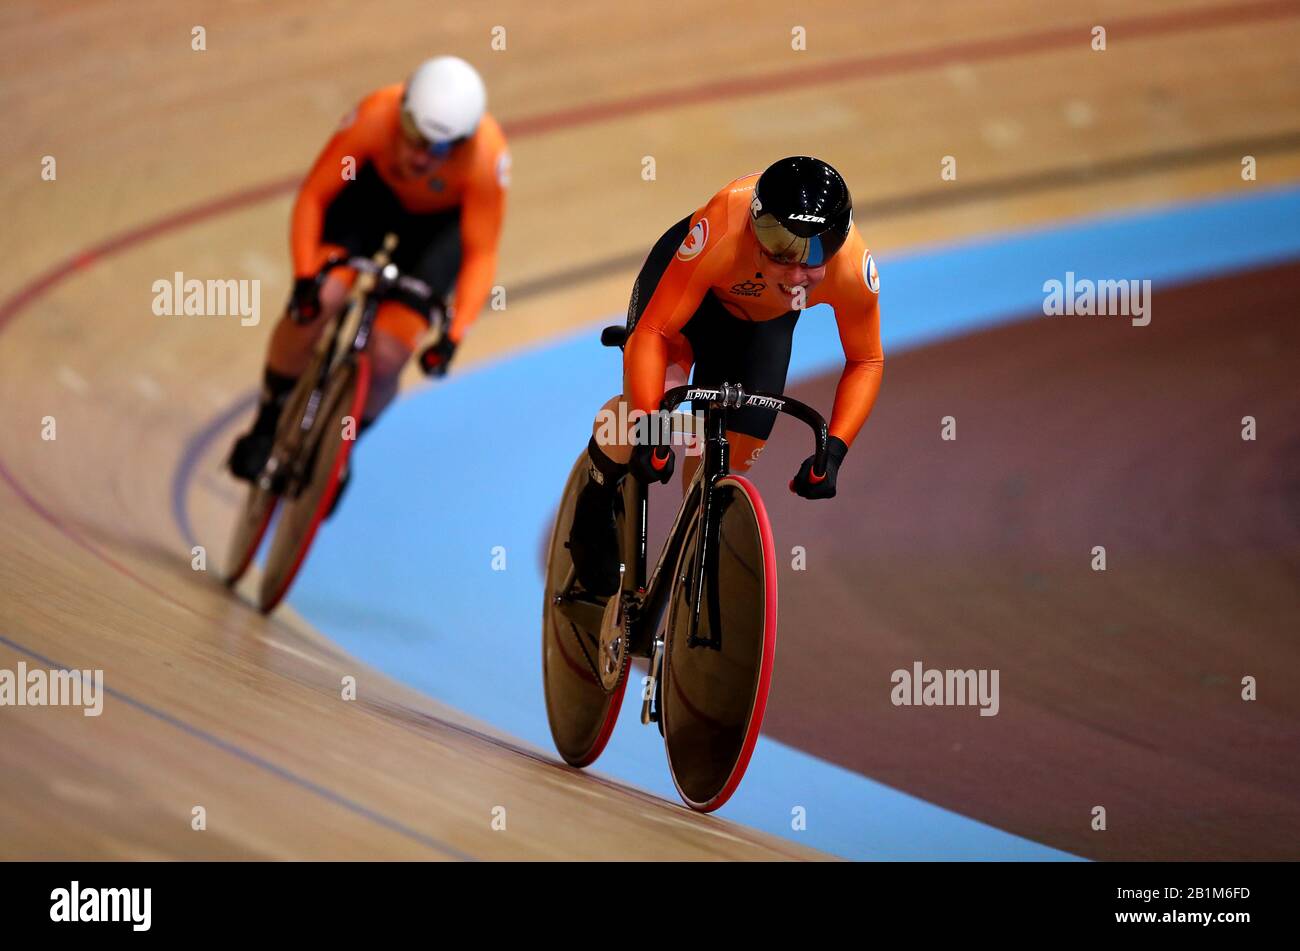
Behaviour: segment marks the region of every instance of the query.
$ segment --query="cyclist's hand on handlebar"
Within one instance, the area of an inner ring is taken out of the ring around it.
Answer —
[[[289,316],[294,323],[302,325],[310,324],[318,318],[321,312],[320,291],[320,281],[316,276],[296,278],[289,306]]]
[[[422,370],[426,375],[440,377],[446,374],[450,362],[453,357],[458,344],[450,338],[449,334],[443,333],[438,340],[426,347],[419,355],[419,362]]]
[[[672,477],[675,466],[675,454],[669,446],[663,445],[638,444],[634,448],[631,456],[629,468],[632,474],[644,484],[656,482],[667,483]]]
[[[833,498],[836,494],[836,480],[839,467],[847,452],[847,445],[837,437],[833,436],[828,439],[826,472],[814,472],[816,458],[815,454],[805,459],[789,486],[791,491],[804,498],[812,500]]]

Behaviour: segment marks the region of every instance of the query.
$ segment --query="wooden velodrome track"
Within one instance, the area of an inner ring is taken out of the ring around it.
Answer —
[[[1300,179],[1300,2],[943,2],[660,5],[490,3],[437,7],[426,3],[44,3],[16,0],[0,7],[0,170],[6,222],[0,239],[0,663],[103,668],[113,693],[98,720],[68,709],[0,708],[0,854],[6,857],[423,858],[784,858],[814,853],[576,772],[363,669],[286,612],[265,620],[192,567],[171,513],[170,480],[184,439],[255,382],[272,319],[287,288],[287,215],[293,182],[352,102],[433,52],[457,52],[479,65],[512,142],[514,173],[500,273],[510,306],[483,317],[458,358],[465,366],[621,309],[642,254],[664,227],[729,179],[791,152],[820,154],[842,169],[854,190],[861,227],[886,274],[892,249],[1163,200],[1240,189],[1239,156],[1256,154],[1267,182]],[[180,269],[188,276],[261,278],[264,319],[255,329],[231,320],[152,316],[151,283]],[[213,453],[188,504],[201,538],[224,538],[234,496]],[[958,181],[939,182],[941,156],[958,156]],[[339,700],[342,675],[359,677],[360,699]],[[1107,25],[1110,49],[1093,53],[1088,30]],[[193,806],[207,808],[208,832],[190,831]],[[206,27],[207,51],[190,50],[194,25]],[[807,28],[807,51],[791,50],[792,27]],[[492,27],[506,27],[507,50],[490,50]],[[56,157],[57,181],[41,181],[44,155]],[[491,828],[494,806],[507,807],[506,831]],[[45,416],[57,419],[57,440],[40,438]],[[657,180],[641,179],[645,155],[656,158]]]

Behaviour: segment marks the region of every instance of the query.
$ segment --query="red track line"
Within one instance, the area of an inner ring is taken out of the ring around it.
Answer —
[[[810,68],[777,71],[619,99],[524,118],[504,123],[509,137],[520,138],[694,104],[765,95],[836,82],[893,75],[955,63],[988,61],[1010,56],[1038,53],[1074,46],[1085,50],[1090,39],[1090,24],[956,43],[925,49],[843,59]],[[104,239],[33,278],[0,303],[0,333],[16,315],[82,269],[110,256],[171,231],[293,191],[299,179],[295,176],[271,181],[184,209]],[[1300,0],[1256,0],[1153,15],[1113,19],[1105,23],[1110,44],[1132,37],[1148,37],[1244,24],[1300,15]],[[0,474],[27,506],[60,531],[122,573],[170,600],[175,600],[87,542],[27,492],[0,460]]]
[[[848,80],[882,77],[958,63],[979,62],[1076,46],[1083,50],[1090,39],[1090,25],[1080,25],[879,55],[846,58],[814,67],[777,71],[634,96],[521,118],[503,123],[510,138],[521,138],[695,104],[766,95]],[[0,329],[16,314],[76,272],[108,256],[170,231],[292,191],[301,179],[297,175],[268,182],[207,201],[105,239],[34,278],[0,303]],[[1154,15],[1108,20],[1108,42],[1230,26],[1300,15],[1300,0],[1258,0],[1246,3],[1221,5]]]
[[[655,92],[553,112],[507,123],[506,131],[514,138],[703,103],[784,93],[812,86],[898,75],[953,64],[978,62],[1074,47],[1081,51],[1090,49],[1092,23],[970,41],[929,48],[847,58],[811,67],[802,67],[704,83],[679,89]],[[1300,0],[1262,0],[1252,3],[1225,5],[1105,21],[1108,46],[1130,39],[1244,24],[1300,14]]]
[[[21,485],[1,459],[0,462],[0,479],[6,482],[24,504],[47,523],[77,545],[125,576],[172,604],[192,614],[202,616],[195,608],[179,600],[164,589],[158,587],[94,545],[57,515],[47,508]]]
[[[66,259],[30,281],[6,299],[0,307],[0,331],[19,312],[77,272],[115,254],[162,235],[225,213],[254,205],[292,190],[301,180],[296,176],[288,179],[280,179],[216,198],[116,234]]]

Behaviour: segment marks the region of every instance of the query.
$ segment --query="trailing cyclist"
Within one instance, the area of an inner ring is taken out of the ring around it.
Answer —
[[[406,81],[373,91],[346,117],[321,152],[300,189],[292,214],[293,291],[284,315],[277,324],[270,343],[259,410],[251,430],[237,439],[229,458],[230,470],[239,479],[253,480],[268,460],[281,410],[309,361],[319,333],[343,308],[356,273],[345,269],[333,271],[323,282],[316,277],[328,259],[339,256],[370,256],[380,249],[387,233],[399,238],[392,260],[402,272],[425,281],[440,299],[456,288],[449,330],[422,350],[419,361],[426,372],[441,375],[488,298],[496,267],[510,161],[504,134],[486,108],[486,92],[481,78],[470,64],[453,56],[439,56],[422,63]],[[373,376],[360,429],[368,427],[396,394],[399,373],[430,327],[428,303],[387,299],[378,310],[371,348]]]

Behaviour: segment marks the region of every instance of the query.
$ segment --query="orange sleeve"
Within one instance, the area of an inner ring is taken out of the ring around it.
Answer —
[[[884,358],[880,341],[878,293],[868,287],[855,262],[853,272],[855,279],[845,280],[831,301],[845,358],[845,366],[837,386],[828,432],[850,446],[871,412],[881,386]],[[867,271],[868,255],[864,248],[861,252],[862,270]],[[873,262],[870,268],[878,289]]]
[[[631,404],[630,409],[650,413],[657,410],[664,393],[664,382],[670,351],[670,343],[695,312],[713,282],[712,278],[725,258],[722,235],[711,237],[704,231],[705,248],[689,256],[691,240],[701,240],[699,232],[702,208],[692,218],[692,230],[663,273],[641,317],[627,341],[624,354],[625,395]],[[722,215],[711,215],[721,232],[724,224]]]
[[[383,140],[383,128],[376,114],[373,95],[365,100],[345,118],[317,158],[299,190],[291,217],[291,250],[295,277],[313,276],[322,267],[321,241],[326,210],[350,179],[343,177],[350,168],[354,175],[377,151]]]
[[[505,212],[505,197],[509,179],[510,157],[502,138],[498,148],[492,149],[475,171],[474,177],[466,189],[461,208],[461,262],[456,283],[452,323],[448,333],[453,341],[459,343],[486,303],[496,271],[498,246]]]

